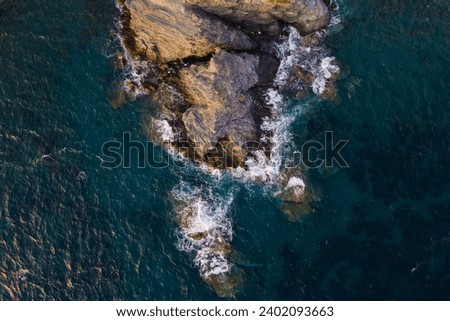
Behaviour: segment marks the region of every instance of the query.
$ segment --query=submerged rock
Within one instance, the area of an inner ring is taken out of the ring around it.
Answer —
[[[124,106],[126,102],[126,97],[125,93],[121,88],[122,84],[115,80],[107,91],[107,100],[111,107],[115,108],[116,109],[120,108]]]
[[[280,194],[279,198],[285,201],[296,203],[303,203],[305,200],[306,195],[305,193],[306,185],[303,179],[299,177],[294,176],[290,176],[287,182],[283,188],[283,192]]]
[[[282,201],[280,208],[287,216],[290,221],[295,222],[301,217],[308,214],[312,211],[311,205],[321,199],[321,195],[320,191],[312,188],[311,184],[306,184],[304,178],[300,177],[299,173],[294,171],[287,171],[283,174],[283,178],[281,182],[281,189],[276,196]]]
[[[235,272],[230,272],[219,274],[213,274],[209,276],[204,281],[216,292],[218,296],[223,297],[234,297],[236,290],[242,282],[242,275],[237,271]]]

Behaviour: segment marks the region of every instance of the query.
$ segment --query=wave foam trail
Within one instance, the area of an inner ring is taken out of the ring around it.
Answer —
[[[194,264],[199,268],[201,276],[205,278],[210,276],[228,272],[232,266],[227,257],[231,248],[229,244],[232,240],[233,234],[232,223],[227,214],[230,207],[234,199],[234,194],[230,193],[224,196],[210,188],[201,190],[193,187],[186,182],[182,182],[172,190],[172,195],[178,204],[177,213],[180,227],[178,231],[179,240],[177,245],[179,250],[189,253],[195,253]]]
[[[287,80],[289,76],[289,72],[294,65],[298,62],[298,57],[297,53],[301,44],[301,36],[296,28],[291,26],[288,28],[289,34],[288,39],[274,47],[277,52],[278,58],[281,59],[280,66],[275,79],[274,84],[281,86],[285,85]]]
[[[267,157],[262,150],[254,152],[254,157],[247,159],[246,164],[248,168],[247,178],[254,180],[260,180],[264,182],[276,182],[279,178],[282,161],[283,146],[291,141],[292,137],[288,129],[289,125],[293,121],[292,116],[283,113],[283,108],[284,104],[282,96],[275,89],[269,89],[266,95],[267,103],[272,107],[272,118],[266,118],[263,122],[261,129],[266,132],[270,133],[270,135],[262,137],[262,142],[265,143],[270,142],[271,146],[270,157]]]
[[[271,142],[270,158],[266,156],[263,151],[256,152],[254,158],[249,158],[246,163],[248,167],[248,172],[247,177],[253,180],[260,180],[266,182],[275,182],[279,179],[282,162],[283,146],[291,144],[292,136],[289,131],[289,127],[294,120],[295,116],[287,114],[284,109],[286,102],[280,92],[271,87],[266,93],[266,104],[271,107],[272,117],[264,119],[261,129],[265,132],[270,133],[269,136],[265,136],[261,139],[263,143]],[[273,84],[279,87],[285,86],[290,74],[291,69],[297,62],[298,57],[295,53],[299,51],[300,40],[301,36],[294,27],[290,27],[288,39],[275,47],[280,62],[280,66]]]
[[[296,28],[290,26],[288,29],[288,35],[283,42],[275,44],[275,49],[280,60],[280,66],[273,84],[279,89],[270,88],[266,93],[266,104],[271,107],[272,117],[265,118],[260,129],[270,134],[261,138],[262,143],[270,142],[271,146],[270,155],[268,158],[263,152],[256,152],[253,158],[249,158],[246,163],[248,170],[246,177],[252,180],[258,180],[276,183],[280,177],[283,158],[283,154],[288,146],[293,147],[292,136],[290,131],[290,127],[298,115],[306,106],[298,103],[293,110],[285,110],[289,102],[284,98],[280,92],[287,86],[292,76],[292,69],[297,66],[311,73],[314,77],[314,81],[311,87],[313,91],[316,95],[320,95],[324,92],[328,80],[332,78],[334,74],[339,73],[339,67],[334,62],[336,58],[327,56],[325,49],[319,45],[313,45],[307,42],[305,38],[301,36]],[[315,37],[320,40],[326,35],[326,32],[316,32]],[[341,20],[333,20],[335,25]]]

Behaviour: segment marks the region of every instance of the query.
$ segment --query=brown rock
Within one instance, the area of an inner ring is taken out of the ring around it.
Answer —
[[[193,106],[185,112],[182,118],[188,139],[197,146],[196,153],[202,160],[210,149],[215,147],[221,138],[232,136],[236,143],[240,146],[247,142],[256,140],[256,126],[251,112],[252,100],[248,92],[258,81],[258,76],[256,72],[259,60],[257,56],[246,54],[234,54],[223,51],[219,51],[207,64],[199,65],[193,65],[180,71],[180,88],[184,92],[187,102]]]
[[[315,79],[314,74],[304,69],[299,66],[295,66],[292,71],[293,75],[298,78],[300,79],[305,83],[309,85],[312,85]]]
[[[117,81],[115,81],[108,90],[107,95],[107,100],[111,107],[115,109],[117,109],[123,107],[126,103],[126,96],[125,91],[121,88],[121,84]]]
[[[130,19],[122,19],[122,23],[134,39],[129,41],[128,49],[136,55],[145,57],[152,61],[161,63],[180,60],[190,57],[205,57],[211,54],[218,48],[234,50],[249,50],[253,48],[253,44],[245,33],[228,25],[219,19],[214,18],[188,5],[182,0],[140,0],[128,1],[122,0],[124,11],[128,11]]]
[[[280,199],[287,202],[298,203],[304,203],[306,198],[306,194],[305,192],[306,186],[302,178],[294,176],[292,176],[285,179],[283,183],[283,189],[279,196]]]
[[[207,12],[219,16],[236,23],[242,24],[247,27],[258,26],[267,32],[269,28],[276,28],[277,21],[283,21],[292,24],[298,28],[301,33],[308,34],[324,27],[329,23],[330,15],[327,6],[320,0],[223,0],[186,0],[190,3],[201,8]]]
[[[237,287],[242,283],[242,277],[239,273],[235,272],[229,272],[227,273],[217,274],[213,274],[207,277],[204,281],[221,297],[234,297]]]

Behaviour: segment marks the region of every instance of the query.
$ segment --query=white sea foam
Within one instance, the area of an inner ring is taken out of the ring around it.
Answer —
[[[266,92],[266,103],[271,109],[272,117],[264,119],[261,128],[263,131],[269,133],[269,136],[265,136],[261,139],[263,143],[269,142],[271,147],[270,154],[268,158],[262,150],[255,153],[254,157],[249,158],[246,162],[248,170],[247,178],[254,180],[260,180],[266,182],[277,182],[279,178],[283,159],[283,150],[285,146],[291,144],[292,138],[289,127],[295,119],[295,114],[290,114],[285,111],[286,102],[282,95],[275,89],[271,88]],[[274,84],[280,88],[285,86],[293,66],[298,63],[301,40],[301,36],[295,27],[289,27],[289,37],[283,42],[274,46],[281,63],[274,81]]]
[[[305,191],[304,190],[306,186],[303,180],[304,179],[302,179],[298,177],[291,177],[286,187],[286,190],[296,187],[303,191]]]
[[[325,57],[321,59],[320,64],[318,69],[316,69],[315,75],[315,79],[312,86],[314,93],[320,95],[325,91],[327,80],[331,79],[334,76],[332,75],[340,72],[340,68],[335,64],[331,63],[335,61],[335,57]]]
[[[183,217],[183,223],[178,232],[179,240],[177,245],[179,250],[190,253],[195,253],[194,263],[199,269],[202,277],[207,277],[213,274],[218,274],[228,272],[231,268],[232,264],[228,261],[225,251],[220,249],[227,246],[232,241],[233,233],[231,221],[227,214],[230,207],[234,199],[233,193],[226,195],[221,195],[209,188],[201,190],[193,187],[185,182],[183,182],[173,189],[172,194],[178,204],[178,211],[179,219]]]
[[[337,25],[341,24],[342,20],[340,16],[338,15],[333,14],[331,17],[329,25],[329,27],[333,27]],[[337,4],[339,8],[339,6],[336,2],[335,4]]]
[[[269,158],[262,150],[254,152],[254,156],[247,159],[246,164],[248,169],[246,177],[252,180],[257,180],[265,182],[275,182],[278,180],[282,163],[283,145],[290,142],[292,138],[288,128],[292,120],[290,115],[283,113],[283,108],[284,104],[282,96],[275,89],[269,89],[266,95],[267,102],[271,107],[273,117],[264,119],[261,129],[270,135],[262,137],[262,142],[265,143],[269,142],[271,147]]]
[[[173,142],[175,139],[175,135],[173,129],[170,125],[166,119],[154,119],[153,121],[153,125],[156,132],[160,137],[161,142]]]
[[[143,83],[150,72],[149,62],[142,60],[136,59],[127,48],[124,42],[124,38],[122,36],[123,25],[119,18],[117,19],[118,39],[123,57],[126,62],[125,69],[123,73],[124,80],[122,84],[122,89],[131,96],[136,97],[148,94]],[[123,8],[119,1],[116,0],[115,3],[116,8],[121,12],[123,11]]]
[[[271,148],[269,158],[261,151],[255,153],[254,157],[249,158],[246,162],[248,171],[245,177],[254,180],[260,180],[266,182],[276,182],[279,180],[283,158],[283,153],[286,147],[293,145],[290,127],[298,115],[303,110],[305,106],[298,105],[292,110],[286,111],[288,102],[283,97],[278,90],[271,88],[266,93],[266,103],[271,109],[272,117],[264,119],[261,129],[271,135],[261,138],[263,143],[270,142]],[[291,75],[292,67],[298,66],[312,73],[315,79],[312,88],[314,93],[319,95],[324,92],[327,80],[333,77],[334,74],[339,72],[339,67],[333,63],[336,58],[327,56],[323,47],[319,46],[311,46],[307,44],[296,28],[291,26],[289,29],[289,34],[286,40],[279,44],[275,45],[276,52],[280,61],[280,66],[273,84],[280,89],[285,87]],[[321,38],[327,34],[323,32],[317,32],[316,37]],[[334,20],[333,23],[338,23],[338,20]]]
[[[274,83],[281,86],[285,85],[286,82],[289,76],[290,69],[298,62],[298,57],[297,53],[301,45],[301,36],[296,28],[289,26],[289,35],[286,41],[276,45],[275,48],[277,52],[278,57],[281,61]]]

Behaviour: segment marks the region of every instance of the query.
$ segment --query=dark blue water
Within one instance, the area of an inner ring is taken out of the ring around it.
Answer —
[[[283,214],[276,199],[263,193],[259,187],[248,188],[236,181],[236,195],[229,214],[234,222],[233,259],[244,272],[244,281],[235,298],[245,300],[450,299],[450,134],[450,87],[448,83],[450,47],[450,5],[445,1],[348,1],[341,5],[342,29],[334,31],[326,41],[331,54],[337,57],[343,71],[339,86],[338,103],[319,102],[297,121],[292,129],[297,145],[308,139],[323,140],[324,132],[332,130],[337,138],[351,140],[344,154],[350,169],[320,169],[307,172],[311,181],[324,197],[314,205],[313,212],[293,224]],[[212,300],[218,298],[201,279],[190,256],[177,250],[173,204],[168,195],[181,180],[200,186],[207,180],[183,169],[104,169],[100,167],[101,146],[105,141],[121,139],[123,132],[131,132],[134,139],[146,141],[139,125],[141,115],[150,108],[144,99],[129,103],[121,111],[111,108],[106,98],[119,77],[113,67],[115,19],[114,1],[1,0],[0,9],[0,298],[28,300]]]

